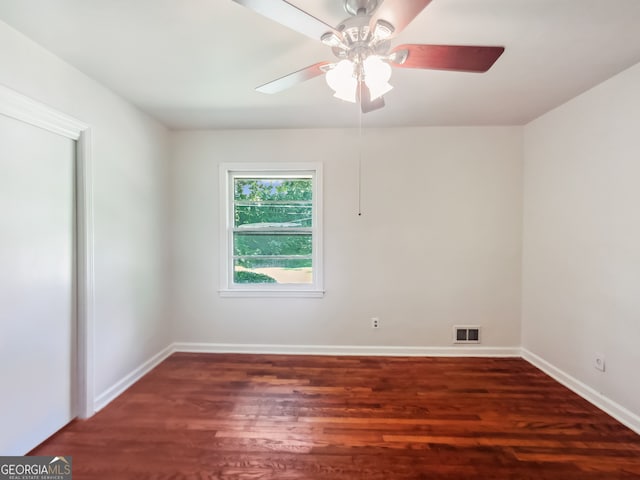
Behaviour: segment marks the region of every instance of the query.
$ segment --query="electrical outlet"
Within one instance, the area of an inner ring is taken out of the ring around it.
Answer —
[[[593,365],[595,369],[596,369],[602,372],[605,372],[605,358],[603,354],[597,353],[596,353],[594,357]]]
[[[380,319],[377,317],[372,317],[371,320],[371,328],[376,329],[378,329],[380,326]]]

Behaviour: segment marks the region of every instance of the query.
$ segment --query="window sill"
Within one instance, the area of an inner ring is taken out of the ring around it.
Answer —
[[[243,289],[226,289],[222,290],[219,290],[220,297],[241,298],[324,298],[325,290],[265,290]]]

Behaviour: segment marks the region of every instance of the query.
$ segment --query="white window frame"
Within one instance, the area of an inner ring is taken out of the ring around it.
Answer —
[[[309,297],[318,298],[324,295],[323,285],[322,204],[322,163],[224,163],[220,165],[220,296],[227,297]],[[270,177],[279,175],[302,176],[311,176],[313,181],[312,204],[312,282],[308,284],[236,284],[233,280],[233,197],[234,193],[233,181],[236,176]]]

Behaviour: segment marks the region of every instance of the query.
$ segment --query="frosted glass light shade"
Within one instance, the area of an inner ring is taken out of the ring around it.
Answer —
[[[347,88],[347,86],[341,90],[336,90],[333,96],[340,99],[346,101],[353,103],[356,103],[356,99],[357,81],[353,78],[353,85]]]
[[[388,83],[381,84],[371,85],[367,82],[365,82],[369,88],[370,92],[371,99],[374,100],[384,95],[393,89],[393,86]]]
[[[327,72],[325,77],[328,85],[335,91],[334,96],[343,100],[355,103],[356,101],[356,97],[357,81],[354,75],[354,63],[349,60],[344,59],[337,63],[335,67]]]
[[[393,88],[389,83],[391,76],[392,70],[390,65],[382,60],[380,56],[372,55],[365,59],[363,63],[365,83],[371,92],[371,98],[374,99],[378,98],[388,92]]]
[[[370,80],[373,83],[388,83],[391,77],[392,70],[390,65],[382,60],[380,56],[374,55],[370,55],[365,59],[363,63],[365,78]]]

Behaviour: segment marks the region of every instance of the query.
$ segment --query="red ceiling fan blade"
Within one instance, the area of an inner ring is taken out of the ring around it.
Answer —
[[[248,8],[291,29],[308,36],[316,40],[320,40],[324,33],[330,32],[334,33],[338,38],[342,38],[342,34],[329,25],[288,2],[284,0],[234,0],[235,2]]]
[[[358,97],[361,108],[362,113],[368,113],[375,110],[385,107],[384,97],[379,97],[372,100],[370,90],[368,86],[364,82],[360,81],[358,84]]]
[[[504,47],[469,46],[433,45],[415,44],[405,44],[394,48],[391,57],[392,65],[396,67],[460,71],[481,73],[487,71],[504,52]]]
[[[272,94],[280,92],[303,82],[324,74],[322,67],[331,64],[328,62],[320,62],[299,70],[257,87],[256,90],[263,93]]]
[[[370,22],[370,27],[373,31],[375,25],[378,20],[383,20],[391,24],[394,28],[392,35],[396,35],[409,25],[415,18],[432,0],[384,0],[380,6],[374,11],[373,16]]]

